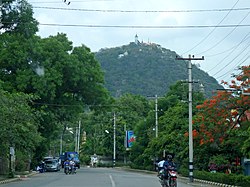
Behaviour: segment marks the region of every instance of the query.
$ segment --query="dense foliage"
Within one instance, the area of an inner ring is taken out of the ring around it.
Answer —
[[[249,95],[243,93],[245,92],[249,92],[249,88],[250,66],[243,66],[240,74],[236,76],[236,80],[232,80],[232,82],[228,84],[230,88],[230,90],[218,91],[217,95],[210,99],[203,102],[203,104],[197,106],[199,112],[194,120],[194,124],[195,128],[194,131],[195,146],[203,152],[207,152],[206,157],[201,157],[198,159],[206,160],[208,162],[214,162],[217,164],[218,170],[225,170],[229,167],[234,170],[243,169],[237,167],[240,161],[235,161],[240,158],[249,157],[250,155],[249,135],[250,125],[249,107],[250,105]],[[207,165],[200,165],[200,169],[207,169]]]
[[[75,48],[65,34],[61,33],[45,38],[41,38],[36,35],[37,23],[33,18],[32,8],[23,0],[14,5],[12,1],[6,1],[3,5],[3,26],[0,38],[0,141],[0,156],[2,161],[8,159],[9,147],[14,147],[16,152],[16,171],[29,169],[30,159],[34,165],[44,156],[50,155],[59,156],[61,139],[63,151],[74,150],[74,132],[78,126],[78,121],[82,121],[80,148],[81,159],[88,165],[90,155],[97,154],[112,160],[113,155],[114,135],[116,135],[116,158],[118,162],[128,163],[133,167],[154,170],[154,161],[169,153],[173,154],[179,168],[188,168],[188,84],[179,80],[187,77],[185,62],[175,61],[175,53],[154,44],[142,44],[138,46],[133,43],[119,48],[101,50],[96,54],[91,53],[90,49],[84,45]],[[206,95],[195,87],[193,94],[193,114],[194,162],[195,170],[202,170],[209,171],[209,164],[215,164],[217,172],[242,174],[244,169],[240,163],[244,157],[249,158],[250,148],[249,105],[249,88],[250,66],[242,66],[241,73],[230,83],[222,82],[229,87],[229,91],[218,91],[217,95],[205,100],[212,89],[216,89],[218,85],[215,80],[194,66],[194,78],[202,80],[206,90]],[[131,149],[126,149],[124,143],[126,130],[133,130],[137,139]],[[158,138],[155,131],[156,112],[158,116]],[[156,98],[151,96],[158,93],[162,96],[158,98],[158,112],[156,108]],[[111,98],[108,89],[115,95],[120,97]],[[107,90],[104,85],[106,77]],[[176,72],[165,70],[167,69],[176,70]],[[96,59],[101,61],[102,67]]]
[[[83,45],[79,47],[73,47],[72,42],[68,40],[66,35],[58,33],[56,36],[51,36],[43,39],[35,35],[38,28],[38,24],[33,18],[32,8],[25,0],[16,2],[8,1],[3,2],[3,13],[2,18],[3,22],[2,33],[0,36],[0,68],[1,92],[3,95],[1,118],[1,126],[6,126],[5,132],[14,132],[5,135],[10,137],[1,136],[6,140],[0,142],[5,151],[1,151],[1,157],[6,158],[9,146],[15,147],[16,153],[22,152],[25,155],[33,158],[34,163],[38,161],[44,156],[48,154],[58,155],[60,137],[64,140],[67,129],[76,127],[86,106],[96,104],[101,104],[106,103],[109,99],[109,94],[104,86],[104,75],[99,64],[95,59],[89,48]],[[34,96],[26,102],[28,95]],[[20,127],[20,130],[15,130],[16,127]],[[29,107],[24,108],[27,104]],[[33,139],[33,143],[29,142]]]
[[[102,49],[95,54],[96,58],[100,61],[101,65],[105,72],[105,85],[114,97],[118,97],[126,93],[136,94],[144,96],[152,96],[156,94],[162,96],[169,91],[170,86],[180,80],[186,81],[188,77],[187,74],[187,61],[175,60],[177,54],[154,43],[139,43],[137,46],[133,41],[128,45],[124,45],[124,46],[106,49]],[[215,90],[223,87],[212,77],[195,66],[193,66],[193,79],[200,82],[194,85],[194,91],[200,91],[200,84],[205,85],[205,95],[210,98]]]

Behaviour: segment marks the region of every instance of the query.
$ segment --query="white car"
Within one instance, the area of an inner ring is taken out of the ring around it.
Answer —
[[[60,171],[60,162],[59,164],[58,159],[49,159],[45,161],[45,171]]]

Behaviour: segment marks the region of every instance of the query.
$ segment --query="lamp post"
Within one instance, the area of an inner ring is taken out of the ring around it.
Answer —
[[[158,98],[164,98],[162,97],[158,97],[158,95],[156,95],[153,97],[148,96],[148,98],[154,98],[155,100],[155,136],[157,139],[158,135],[158,110],[159,112],[158,105]]]
[[[113,120],[113,167],[115,167],[116,161],[116,115],[114,111]],[[105,130],[105,133],[109,134],[110,132],[107,130]]]

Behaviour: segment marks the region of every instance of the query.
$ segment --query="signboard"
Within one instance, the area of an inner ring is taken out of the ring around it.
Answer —
[[[135,136],[133,131],[126,131],[126,148],[131,148],[132,146],[135,141]]]

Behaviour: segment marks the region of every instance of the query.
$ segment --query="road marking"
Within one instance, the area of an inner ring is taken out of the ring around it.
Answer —
[[[116,186],[114,181],[111,175],[109,175],[111,181],[112,187],[115,187]]]

